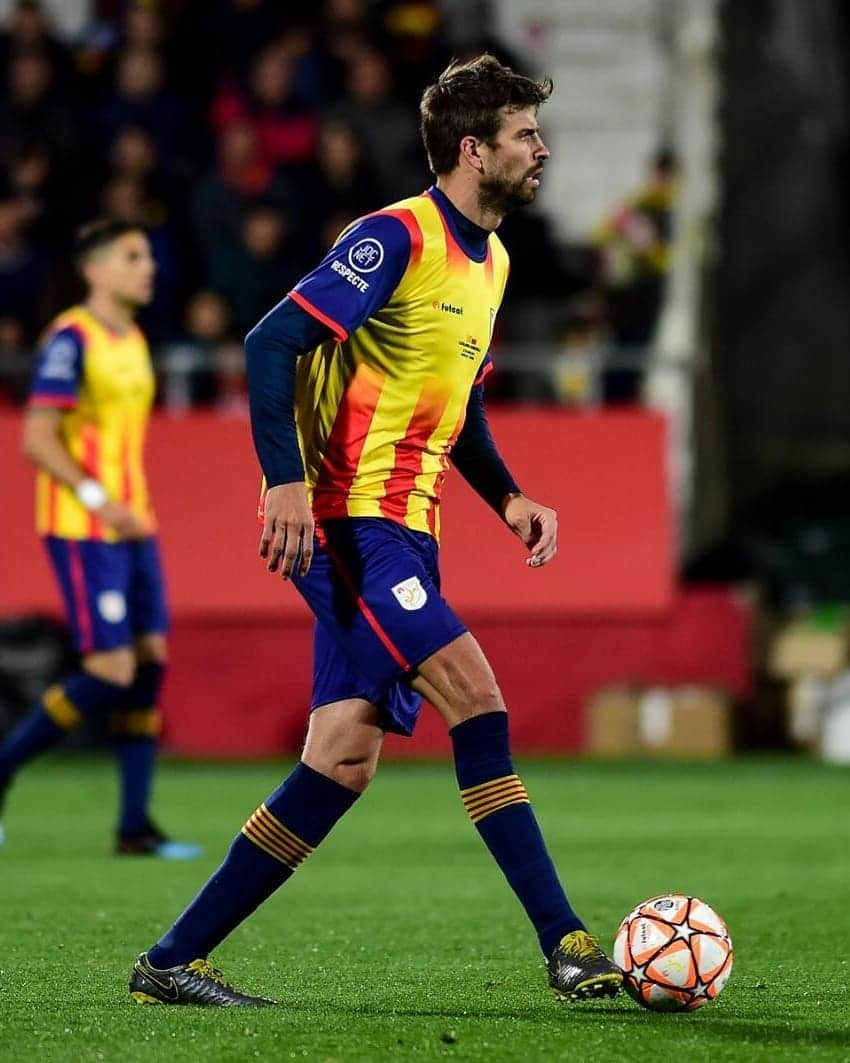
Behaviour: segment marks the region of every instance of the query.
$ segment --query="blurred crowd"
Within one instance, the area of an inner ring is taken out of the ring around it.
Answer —
[[[521,69],[522,65],[489,36],[481,19],[450,17],[438,0],[146,0],[99,0],[89,21],[69,40],[54,34],[48,0],[18,0],[0,33],[0,358],[31,349],[47,319],[79,295],[68,255],[76,225],[100,213],[140,222],[149,230],[158,266],[156,298],[141,320],[155,347],[171,405],[211,402],[225,406],[242,404],[241,337],[321,255],[351,218],[422,189],[431,182],[418,132],[418,102],[422,88],[454,57],[489,49]],[[593,255],[564,254],[540,213],[524,212],[506,220],[502,233],[514,260],[509,302],[500,328],[506,342],[536,342],[557,334],[578,347],[613,323],[603,303],[573,296],[626,288],[621,270],[631,248],[632,279],[651,280],[639,302],[656,300],[664,255],[652,243],[668,238],[621,209],[612,216]],[[570,382],[545,373],[540,393],[519,397],[569,397]],[[7,398],[20,399],[27,383],[7,374],[0,382]],[[508,397],[517,390],[507,373],[502,386]],[[579,307],[559,315],[556,306]]]

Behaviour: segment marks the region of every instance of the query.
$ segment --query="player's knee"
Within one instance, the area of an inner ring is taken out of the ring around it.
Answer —
[[[345,755],[322,754],[314,750],[305,749],[302,759],[307,766],[351,790],[361,793],[366,789],[374,777],[377,769],[378,753],[372,751]]]
[[[361,793],[365,791],[375,776],[377,768],[377,758],[364,758],[363,759],[340,761],[335,767],[333,776],[338,783],[355,792]]]
[[[118,686],[129,687],[134,681],[136,670],[136,660],[134,652],[128,648],[122,648],[116,650],[93,653],[86,656],[83,661],[83,669],[98,678]]]
[[[492,681],[483,683],[472,688],[465,700],[464,705],[469,715],[477,715],[497,711],[504,711],[505,707],[501,692],[496,683]]]
[[[493,676],[484,674],[475,676],[453,675],[446,699],[461,717],[470,717],[496,711],[504,711],[505,705],[501,692]]]

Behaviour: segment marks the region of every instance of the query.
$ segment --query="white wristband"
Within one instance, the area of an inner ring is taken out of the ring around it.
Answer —
[[[86,510],[91,511],[99,510],[108,500],[108,495],[102,484],[93,478],[86,478],[79,483],[75,489],[76,497]]]

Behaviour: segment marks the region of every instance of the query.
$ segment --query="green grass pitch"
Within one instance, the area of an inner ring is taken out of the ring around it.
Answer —
[[[689,1016],[645,1012],[626,998],[577,1006],[558,1005],[549,993],[532,931],[462,811],[449,765],[387,765],[371,790],[290,883],[221,947],[214,958],[237,985],[279,998],[279,1009],[229,1011],[132,1006],[125,987],[133,958],[167,926],[218,861],[237,828],[286,772],[286,765],[219,766],[164,763],[155,804],[170,832],[205,845],[204,859],[187,865],[109,855],[116,784],[108,761],[47,759],[22,774],[11,795],[6,817],[7,843],[0,853],[0,1060],[274,1060],[657,1061],[850,1060],[850,771],[800,761],[761,759],[711,765],[520,762],[519,766],[572,900],[608,947],[621,917],[643,898],[669,890],[697,893],[716,907],[729,923],[737,953],[732,979],[717,1003]]]

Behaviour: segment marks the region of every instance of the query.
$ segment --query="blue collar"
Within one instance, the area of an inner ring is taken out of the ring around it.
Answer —
[[[436,203],[447,223],[453,235],[464,252],[474,261],[480,263],[484,262],[487,256],[487,246],[490,232],[474,223],[461,212],[440,189],[432,185],[426,192]]]

